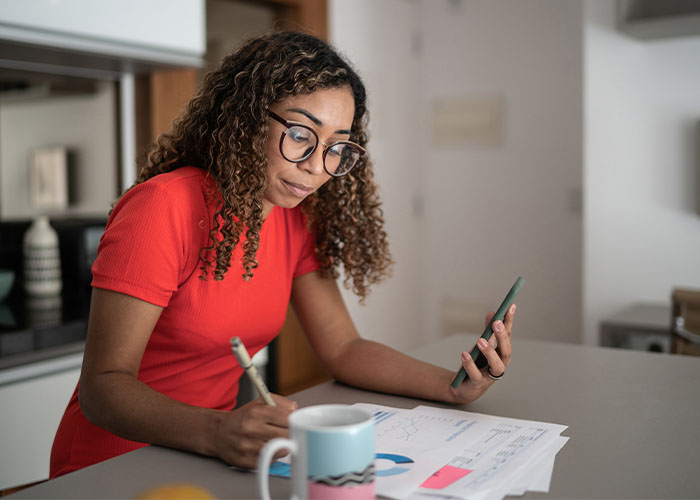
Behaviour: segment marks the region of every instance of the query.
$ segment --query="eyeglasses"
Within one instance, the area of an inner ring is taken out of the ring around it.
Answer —
[[[329,145],[320,141],[316,132],[313,128],[300,123],[288,121],[268,109],[269,116],[286,127],[281,136],[279,146],[282,156],[290,162],[299,163],[309,158],[315,151],[320,142],[323,146],[323,162],[324,170],[333,177],[341,177],[350,172],[357,164],[361,156],[365,155],[365,149],[355,143],[348,141],[336,141]]]

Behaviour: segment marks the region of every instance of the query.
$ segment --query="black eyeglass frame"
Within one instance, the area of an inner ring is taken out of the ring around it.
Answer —
[[[316,131],[311,127],[302,123],[287,120],[268,109],[269,116],[286,127],[286,130],[282,132],[280,139],[279,146],[280,152],[286,160],[295,163],[300,163],[308,159],[317,149],[319,144],[324,146],[322,160],[324,171],[333,177],[341,177],[346,175],[354,169],[359,162],[359,157],[357,162],[351,168],[344,172],[339,174],[329,171],[326,165],[326,157],[329,150],[333,147],[339,144],[346,144],[356,149],[361,157],[366,154],[366,150],[361,146],[355,142],[343,140],[335,141],[329,145],[321,142]],[[290,127],[301,127],[310,131],[316,139],[316,145],[305,155],[299,159],[290,159],[284,153],[282,146],[285,137]]]

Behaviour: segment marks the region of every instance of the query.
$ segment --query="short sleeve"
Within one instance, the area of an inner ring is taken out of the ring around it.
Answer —
[[[305,236],[299,257],[294,272],[293,277],[295,278],[302,275],[316,270],[320,268],[320,264],[315,254],[315,235],[308,229],[304,228],[304,232]]]
[[[146,182],[133,187],[120,200],[111,215],[98,249],[98,254],[92,270],[93,276],[92,286],[127,294],[165,308],[183,278],[188,257],[185,243],[188,239],[186,217],[187,212],[183,206],[187,197],[167,185],[151,182]]]

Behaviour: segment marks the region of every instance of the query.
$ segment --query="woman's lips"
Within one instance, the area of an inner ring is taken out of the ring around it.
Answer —
[[[289,190],[296,196],[300,198],[304,198],[305,197],[312,192],[313,188],[306,186],[302,184],[293,183],[285,180],[282,180]]]

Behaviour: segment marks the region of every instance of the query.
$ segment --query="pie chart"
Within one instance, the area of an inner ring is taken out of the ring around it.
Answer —
[[[376,467],[375,471],[375,475],[381,477],[397,475],[408,471],[414,462],[414,460],[408,457],[402,455],[385,453],[377,453],[375,456],[378,462],[375,462]],[[384,464],[388,465],[388,468],[381,468]]]

